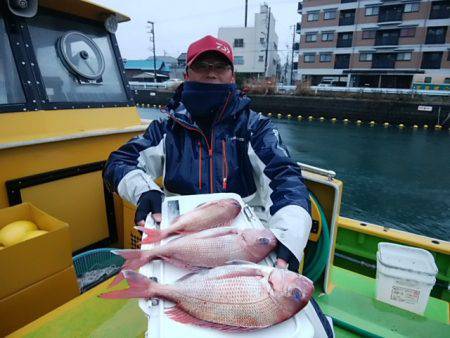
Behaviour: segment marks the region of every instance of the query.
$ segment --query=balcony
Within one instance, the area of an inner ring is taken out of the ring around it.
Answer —
[[[395,59],[396,55],[394,54],[374,54],[373,57],[372,64],[372,68],[381,69],[389,68],[391,69],[395,68]]]
[[[431,7],[430,15],[429,19],[445,19],[450,18],[450,1],[433,1]]]
[[[298,2],[298,7],[297,12],[300,14],[302,14],[302,11],[303,7],[302,2]]]
[[[335,62],[334,69],[347,69],[349,68],[350,58],[350,54],[336,54],[335,57]]]
[[[442,58],[443,52],[425,52],[424,51],[421,65],[421,69],[440,69],[441,67]]]
[[[355,10],[353,9],[351,10],[342,11],[340,12],[339,21],[339,26],[352,25],[354,25],[355,21]]]
[[[399,44],[399,40],[400,30],[392,30],[386,31],[388,30],[384,31],[379,31],[376,33],[375,46],[382,46],[397,45]]]
[[[301,32],[301,25],[302,24],[298,23],[296,25],[296,33],[300,34]]]
[[[403,10],[403,6],[388,6],[384,7],[380,7],[378,19],[378,22],[391,22],[402,21]]]
[[[336,47],[338,48],[342,48],[351,47],[352,45],[352,33],[339,33],[338,36]]]

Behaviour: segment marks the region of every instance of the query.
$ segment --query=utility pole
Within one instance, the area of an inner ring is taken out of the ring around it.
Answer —
[[[154,26],[154,22],[150,21],[147,21],[148,24],[151,25],[151,29],[148,33],[152,34],[150,36],[150,41],[152,42],[153,52],[153,57],[154,75],[154,83],[158,82],[157,81],[157,76],[156,63],[155,44],[155,39]]]
[[[289,55],[290,54],[286,53],[286,60],[284,70],[284,77],[283,75],[284,81],[282,81],[286,84],[288,83],[287,80],[287,70],[289,59]],[[288,48],[288,45],[285,46]]]
[[[293,28],[293,38],[292,45],[291,62],[291,69],[290,80],[290,84],[293,85],[293,77],[294,59],[294,48],[295,40],[296,26],[294,23]]]
[[[245,0],[245,27],[247,27],[247,21],[248,5],[248,0]]]
[[[264,72],[265,78],[267,75],[268,57],[269,44],[270,30],[270,25],[271,9],[272,8],[268,7],[268,21],[266,38],[266,42],[265,59],[265,63]]]

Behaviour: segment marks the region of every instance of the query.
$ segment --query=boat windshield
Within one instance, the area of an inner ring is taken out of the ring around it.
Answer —
[[[25,98],[24,94],[15,64],[10,45],[3,18],[0,13],[0,86],[0,104],[12,104],[23,103],[25,102]]]
[[[127,102],[127,97],[109,35],[102,26],[94,23],[81,21],[74,18],[49,14],[42,10],[37,16],[28,21],[28,27],[49,102]]]

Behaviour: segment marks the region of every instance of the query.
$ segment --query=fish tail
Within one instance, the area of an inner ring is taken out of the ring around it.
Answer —
[[[137,270],[142,266],[153,260],[155,256],[149,252],[138,250],[114,250],[114,253],[123,257],[127,259],[126,260],[122,268],[122,271],[129,270]],[[112,287],[120,283],[124,279],[124,275],[121,273],[119,273],[110,285],[109,287]]]
[[[155,243],[159,242],[166,237],[166,233],[160,230],[155,229],[151,229],[138,226],[137,225],[136,229],[144,232],[147,236],[146,238],[142,240],[142,244],[148,244]]]
[[[127,279],[129,285],[129,289],[118,290],[105,293],[99,295],[100,298],[111,299],[116,299],[139,298],[152,298],[155,294],[155,286],[157,283],[138,273],[131,270],[125,270],[120,273]]]

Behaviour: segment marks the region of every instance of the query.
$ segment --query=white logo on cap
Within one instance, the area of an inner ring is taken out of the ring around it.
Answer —
[[[216,42],[216,48],[226,53],[226,54],[230,54],[231,52],[229,48],[223,44],[219,42]]]

